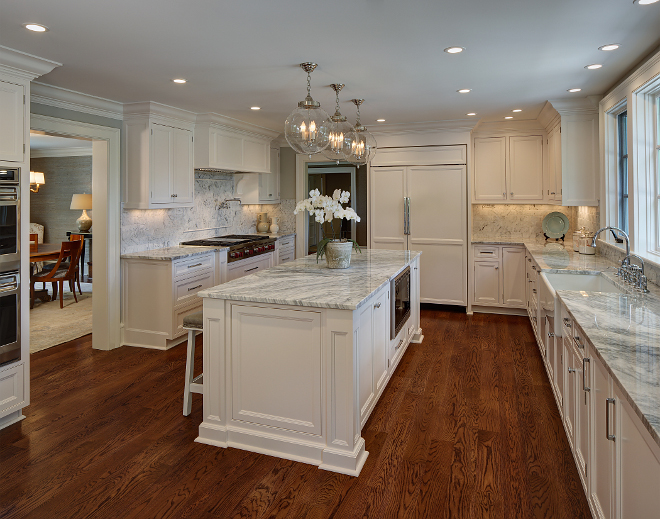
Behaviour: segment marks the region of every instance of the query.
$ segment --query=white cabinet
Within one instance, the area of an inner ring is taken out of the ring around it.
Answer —
[[[471,305],[521,309],[525,308],[527,303],[526,286],[526,261],[525,248],[520,246],[482,245],[473,245],[473,272]]]
[[[212,287],[220,282],[216,277],[216,252],[212,250],[205,254],[171,260],[163,260],[132,258],[122,258],[122,344],[157,349],[169,349],[185,339],[185,331],[182,327],[184,316],[202,309],[203,300],[197,296],[198,292]],[[226,250],[220,253],[226,258]]]
[[[277,264],[282,264],[295,259],[295,235],[287,236],[283,238],[279,238],[276,243],[276,256]]]
[[[23,162],[25,155],[25,89],[23,85],[0,81],[0,122],[0,160],[11,162]]]
[[[548,185],[545,191],[546,199],[555,200],[566,206],[597,206],[599,197],[599,125],[598,106],[587,99],[548,101],[539,115],[539,120],[545,127],[548,133]]]
[[[19,364],[6,367],[0,370],[0,417],[1,417],[21,409],[26,406],[25,366],[24,362]]]
[[[272,204],[280,202],[280,150],[277,148],[270,148],[270,174],[259,174],[259,202],[262,204]]]
[[[205,169],[240,172],[262,173],[271,174],[271,158],[270,141],[276,137],[278,133],[270,130],[216,114],[199,114],[197,118],[195,128],[195,152],[194,165],[195,169]]]
[[[529,135],[511,135],[474,138],[474,182],[473,201],[495,203],[537,203],[543,199],[544,153],[544,135],[540,133]]]
[[[194,188],[192,115],[187,112],[177,110],[154,103],[135,103],[124,106],[123,142],[125,167],[124,196],[124,209],[156,209],[180,207],[192,207]],[[177,114],[181,119],[173,117]]]
[[[264,270],[273,266],[273,253],[267,253],[252,258],[229,263],[227,267],[227,281],[231,281],[257,272],[261,270]]]
[[[370,248],[397,250],[421,250],[421,301],[427,303],[461,305],[467,305],[467,188],[466,167],[462,165],[443,166],[373,167],[369,170]],[[409,199],[409,225],[404,229],[404,197]]]

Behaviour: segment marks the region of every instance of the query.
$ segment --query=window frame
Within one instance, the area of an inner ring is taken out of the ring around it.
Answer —
[[[617,135],[617,169],[616,173],[617,225],[619,227],[629,234],[629,218],[630,214],[629,207],[629,182],[628,159],[628,113],[626,108],[616,115],[617,121],[616,129]]]

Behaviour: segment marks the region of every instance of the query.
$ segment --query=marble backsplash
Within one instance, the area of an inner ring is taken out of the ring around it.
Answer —
[[[491,237],[530,239],[543,239],[542,223],[543,219],[548,213],[556,211],[561,212],[568,217],[570,226],[569,233],[576,229],[577,219],[577,212],[575,207],[566,207],[551,205],[476,204],[472,204],[472,236],[478,238]]]
[[[576,224],[578,229],[584,227],[589,231],[595,233],[600,227],[600,213],[599,206],[580,206],[576,208],[577,212],[577,220]]]
[[[243,206],[238,202],[225,202],[234,196],[234,179],[232,174],[223,174],[195,172],[194,188],[195,192],[195,203],[193,208],[184,208],[153,210],[123,210],[121,214],[121,250],[122,254],[178,245],[179,242],[227,234],[246,234],[256,232],[256,213],[267,211],[270,217],[274,216],[279,217],[280,231],[289,232],[295,231],[295,217],[293,213],[296,204],[295,200],[282,200],[280,204]]]

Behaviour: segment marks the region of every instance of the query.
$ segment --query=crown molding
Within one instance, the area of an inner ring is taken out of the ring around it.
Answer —
[[[63,66],[60,63],[16,50],[4,46],[0,46],[0,72],[8,74],[31,81],[37,77],[41,76],[50,72],[56,67]]]
[[[373,135],[386,134],[427,133],[437,131],[444,131],[469,132],[474,128],[476,121],[472,119],[460,119],[456,120],[449,120],[391,124],[379,124],[376,126],[372,126],[368,129]]]
[[[277,138],[282,132],[278,131],[274,131],[270,129],[249,123],[215,113],[205,113],[196,115],[196,124],[207,125],[229,130],[238,131],[247,134],[254,135],[271,140]]]
[[[103,98],[90,95],[79,92],[38,82],[33,82],[31,86],[30,102],[54,107],[71,110],[92,115],[104,117],[119,120],[123,119],[123,107],[122,103]]]
[[[69,157],[88,156],[92,156],[92,147],[69,147],[65,148],[52,148],[38,149],[30,148],[30,158],[59,157]]]
[[[600,101],[600,105],[604,111],[608,111],[611,107],[625,97],[628,90],[637,90],[656,77],[660,68],[660,51],[654,54],[608,92],[605,95]]]
[[[560,123],[561,116],[557,110],[553,106],[548,100],[546,102],[538,116],[537,121],[548,131]]]
[[[480,120],[472,131],[473,135],[478,134],[506,134],[522,132],[531,132],[545,131],[544,127],[537,119],[531,119],[527,120],[484,121]]]
[[[187,128],[192,129],[196,119],[196,114],[192,112],[151,101],[144,101],[146,102],[127,103],[123,105],[124,120],[129,120],[136,117],[155,116],[163,122],[180,123],[185,123]]]
[[[598,104],[602,96],[590,96],[582,98],[563,98],[548,101],[552,106],[561,116],[580,115],[592,115],[598,113]]]

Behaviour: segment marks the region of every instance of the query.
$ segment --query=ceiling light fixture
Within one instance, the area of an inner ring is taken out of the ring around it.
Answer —
[[[513,109],[512,112],[516,113],[521,112],[522,112],[522,109]]]
[[[513,116],[506,116],[503,118],[508,119],[513,119]]]
[[[456,91],[459,93],[467,93],[471,92],[471,89],[460,89]]]
[[[465,48],[457,46],[454,46],[443,49],[445,50],[443,51],[450,54],[457,54],[462,52],[466,49]]]
[[[179,84],[183,84],[187,83],[187,80],[182,78],[177,78],[172,80],[173,82]]]
[[[384,122],[387,120],[380,118],[382,119],[377,119],[377,122]]]
[[[31,31],[36,32],[47,32],[49,29],[45,26],[40,24],[32,23],[28,23],[23,25],[24,27],[25,28]]]
[[[609,44],[599,47],[599,50],[604,51],[612,51],[618,49],[620,46],[620,44],[619,44],[613,43],[615,44]]]
[[[581,91],[581,88],[572,88],[567,90],[569,91],[567,92],[572,93],[576,93]]]
[[[473,112],[465,114],[468,116],[476,116],[477,114]]]
[[[376,154],[377,144],[375,137],[360,123],[360,106],[364,101],[364,99],[352,99],[351,101],[357,106],[357,117],[356,124],[351,132],[346,136],[345,141],[347,148],[347,160],[352,163],[358,166],[369,163]]]
[[[261,109],[261,107],[257,106],[253,106],[249,109],[256,111]]]
[[[343,84],[331,84],[330,87],[335,91],[336,97],[336,110],[333,116],[330,117],[330,122],[329,127],[330,131],[329,136],[329,146],[323,150],[323,154],[328,158],[335,161],[338,165],[341,160],[346,160],[349,153],[348,146],[345,141],[348,134],[352,132],[353,128],[351,124],[347,122],[347,118],[340,113],[339,102],[339,93],[345,85]]]
[[[602,68],[603,65],[601,64],[593,64],[586,66],[583,68],[590,70],[596,70]]]
[[[633,0],[633,4],[634,3],[641,5],[649,5],[657,2],[660,0]]]
[[[299,65],[307,74],[307,97],[298,103],[298,107],[292,111],[285,122],[285,137],[290,146],[298,153],[310,155],[321,152],[329,145],[330,121],[329,116],[311,96],[311,79],[310,74],[317,68],[317,64],[310,62],[306,62]]]

